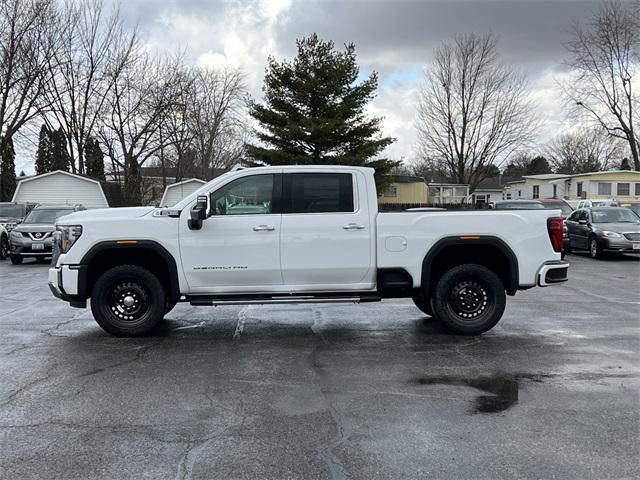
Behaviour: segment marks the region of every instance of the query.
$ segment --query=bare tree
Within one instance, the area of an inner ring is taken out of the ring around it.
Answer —
[[[432,65],[427,72],[418,108],[418,131],[421,156],[432,163],[432,169],[450,177],[454,182],[469,184],[472,189],[488,175],[490,164],[499,165],[516,149],[529,142],[536,132],[538,124],[528,92],[524,75],[500,63],[495,38],[491,35],[464,34],[456,36],[452,44],[446,43],[436,51]]]
[[[242,74],[238,70],[226,69],[222,70],[196,69],[194,75],[192,109],[190,116],[190,125],[192,132],[197,161],[200,167],[202,179],[209,179],[213,173],[214,169],[225,168],[240,160],[244,146],[244,140],[243,136],[245,128],[241,119],[241,113],[245,91]]]
[[[566,62],[572,73],[562,86],[565,95],[575,111],[584,113],[588,118],[607,132],[610,136],[621,139],[628,143],[636,171],[640,169],[640,135],[637,128],[640,117],[640,97],[634,83],[640,70],[639,66],[640,58],[640,3],[616,2],[606,1],[585,27],[577,23],[573,29],[572,40],[566,45],[571,58]]]
[[[47,71],[46,60],[55,49],[54,20],[55,16],[53,3],[48,0],[0,0],[0,136],[8,141],[28,122],[47,108],[42,95],[46,87],[45,79]]]
[[[622,147],[618,139],[608,136],[600,130],[594,129],[588,129],[573,133],[566,133],[558,135],[547,145],[546,152],[547,158],[556,173],[573,174],[607,170],[612,164],[613,160],[621,157]]]
[[[115,76],[113,85],[106,99],[105,115],[101,115],[99,135],[113,163],[124,171],[124,194],[126,202],[130,205],[139,205],[142,200],[140,167],[169,143],[167,137],[159,135],[160,128],[175,107],[179,93],[183,87],[182,59],[178,57],[169,60],[144,53],[136,52]]]
[[[49,76],[45,95],[52,107],[51,112],[45,118],[50,125],[54,123],[65,133],[73,172],[84,173],[84,151],[87,139],[94,134],[99,117],[103,112],[106,99],[121,69],[126,65],[137,46],[137,34],[135,30],[128,30],[124,28],[118,8],[106,13],[103,0],[90,0],[85,2],[78,0],[70,0],[63,5],[60,15],[59,45],[48,59]]]

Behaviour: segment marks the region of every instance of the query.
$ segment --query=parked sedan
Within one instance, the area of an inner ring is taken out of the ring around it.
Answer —
[[[35,208],[27,215],[22,223],[17,225],[10,233],[10,259],[13,264],[21,264],[24,258],[35,258],[39,261],[47,261],[53,254],[53,233],[55,230],[55,223],[58,218],[80,210],[84,210],[84,207],[78,205],[74,206],[68,205],[62,206],[39,206]]]
[[[598,258],[605,252],[628,253],[640,253],[640,219],[629,209],[621,207],[605,207],[603,208],[585,208],[576,210],[566,221],[571,249],[577,249],[588,250],[592,258]]]

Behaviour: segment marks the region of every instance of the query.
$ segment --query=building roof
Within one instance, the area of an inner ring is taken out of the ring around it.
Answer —
[[[529,179],[546,180],[550,180],[562,178],[566,178],[571,176],[571,175],[564,174],[550,173],[548,174],[526,175],[523,176],[523,179]]]
[[[499,176],[490,177],[483,180],[478,184],[475,190],[476,192],[479,190],[489,190],[502,191],[505,185],[511,182],[519,180],[514,177],[507,177],[503,175],[497,175]]]
[[[607,170],[605,171],[591,172],[575,174],[570,175],[566,175],[567,177],[586,176],[593,176],[619,173],[620,174],[633,174],[640,175],[640,171],[628,170]]]
[[[393,175],[392,177],[392,181],[396,183],[424,183],[425,181],[424,177],[405,175]]]
[[[39,180],[55,174],[61,174],[77,178],[98,184],[101,188],[102,192],[109,207],[121,207],[126,205],[124,199],[121,188],[118,184],[101,180],[88,176],[59,170],[58,170],[37,175],[18,177],[18,184],[35,180]]]

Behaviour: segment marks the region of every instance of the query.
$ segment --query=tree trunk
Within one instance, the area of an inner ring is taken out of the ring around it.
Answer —
[[[639,143],[634,140],[630,142],[630,147],[635,171],[640,171],[640,159],[639,157],[640,153],[638,150],[638,144]]]
[[[14,163],[15,156],[11,137],[0,137],[0,201],[5,202],[10,202],[16,189],[15,161]]]
[[[141,176],[140,167],[135,159],[128,155],[125,157],[124,172],[124,193],[125,201],[128,206],[137,206],[141,205]]]

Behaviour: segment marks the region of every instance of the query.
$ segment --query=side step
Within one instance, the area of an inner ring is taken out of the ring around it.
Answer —
[[[375,293],[368,292],[364,293],[355,292],[346,294],[336,293],[318,293],[292,294],[246,295],[242,294],[236,295],[217,295],[189,296],[188,301],[194,306],[240,305],[247,304],[278,304],[301,303],[360,303],[381,301],[381,297]]]

